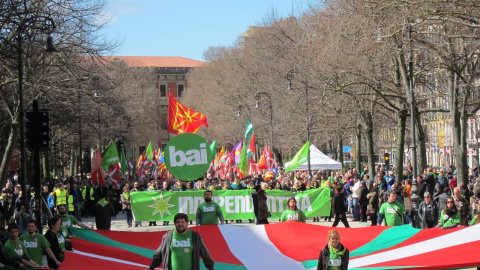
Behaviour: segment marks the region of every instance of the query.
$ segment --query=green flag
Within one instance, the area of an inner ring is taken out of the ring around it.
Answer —
[[[125,153],[125,151],[123,147],[123,145],[122,144],[121,151],[121,160],[120,164],[121,166],[121,170],[122,174],[125,174],[128,170],[128,165]]]
[[[110,166],[120,162],[120,160],[117,149],[117,145],[114,143],[112,143],[107,149],[103,157],[101,165],[106,173],[108,170]]]
[[[248,121],[245,131],[245,139],[247,142],[249,137],[250,139],[250,137],[254,131],[253,124],[252,125],[251,121]]]
[[[246,176],[248,172],[248,159],[247,148],[248,150],[247,144],[245,141],[243,144],[242,151],[241,153],[239,162],[237,166],[238,166],[238,168],[243,175]]]
[[[153,158],[152,145],[150,140],[148,147],[147,145],[147,148],[145,152],[145,156],[146,154],[147,161],[152,162]]]
[[[309,147],[310,143],[308,140],[307,142],[293,158],[292,160],[286,163],[285,164],[285,171],[291,171],[295,169],[299,166],[307,162],[308,156]]]
[[[211,143],[210,148],[210,149],[212,153],[212,157],[214,157],[216,154],[216,140],[215,140]]]
[[[245,131],[245,140],[244,138],[242,150],[239,161],[237,165],[240,171],[245,177],[248,173],[249,163],[249,158],[248,151],[250,144],[250,140],[254,131],[253,124],[249,120],[248,122]]]

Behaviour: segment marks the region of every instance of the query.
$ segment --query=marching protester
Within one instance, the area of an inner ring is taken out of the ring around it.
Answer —
[[[334,216],[335,214],[334,222],[332,226],[332,227],[336,227],[338,224],[341,220],[343,224],[346,228],[350,227],[346,217],[347,207],[345,203],[346,201],[345,194],[345,190],[343,185],[338,185],[337,188],[337,194],[335,194],[333,202]]]
[[[326,246],[320,251],[320,253],[317,265],[317,270],[333,270],[331,269],[340,270],[347,270],[349,261],[349,250],[341,244],[340,240],[340,236],[337,230],[329,230],[328,233],[328,242]]]
[[[382,204],[379,210],[377,220],[377,224],[380,225],[385,217],[385,226],[399,226],[404,224],[404,217],[407,222],[411,224],[411,221],[403,205],[396,201],[397,199],[397,195],[395,191],[388,191],[388,201]]]
[[[133,227],[132,226],[133,217],[131,207],[131,199],[129,189],[129,184],[127,183],[123,188],[123,193],[121,194],[121,198],[120,200],[122,205],[122,209],[125,216],[128,227],[129,228]]]
[[[212,191],[206,190],[204,193],[205,202],[198,205],[196,213],[196,224],[197,226],[201,225],[205,225],[218,224],[220,219],[221,224],[224,224],[224,219],[223,214],[221,208],[217,203],[212,201]]]
[[[46,238],[50,245],[51,250],[54,255],[55,259],[51,258],[52,257],[47,257],[48,265],[50,268],[57,269],[60,264],[56,262],[63,262],[65,258],[64,251],[66,248],[66,239],[61,231],[62,221],[58,216],[53,216],[48,222],[49,228],[45,234],[45,238]]]
[[[297,208],[297,203],[294,197],[292,197],[287,200],[287,207],[288,207],[282,214],[279,221],[283,222],[290,221],[294,221],[306,223],[306,217],[303,211]]]
[[[185,269],[200,270],[200,259],[201,257],[206,269],[213,270],[214,268],[214,261],[211,259],[210,254],[200,234],[192,230],[188,229],[188,215],[181,213],[177,213],[174,218],[175,229],[166,233],[163,237],[159,248],[156,250],[151,263],[147,270],[152,270],[159,266],[163,263],[163,269],[181,270]]]
[[[424,194],[424,199],[420,204],[418,208],[418,214],[420,218],[421,222],[421,227],[422,229],[427,228],[431,228],[435,227],[438,220],[437,212],[438,214],[437,205],[433,202],[430,192],[426,191]]]
[[[47,259],[53,260],[55,266],[60,266],[61,262],[57,260],[54,254],[50,248],[50,245],[45,236],[41,234],[36,232],[37,227],[35,220],[29,220],[27,224],[27,232],[19,237],[19,239],[24,245],[31,259],[39,265],[42,265],[43,255],[44,253],[47,254]]]
[[[453,228],[457,227],[461,225],[461,217],[460,213],[455,204],[455,203],[454,199],[450,198],[446,201],[446,206],[441,212],[440,218],[439,218],[437,227],[444,228],[444,229]]]
[[[38,264],[30,258],[22,241],[19,241],[19,232],[18,225],[14,223],[10,223],[7,230],[8,234],[8,239],[3,248],[3,253],[5,258],[9,261],[13,262],[13,264],[18,264],[15,266],[9,265],[5,265],[5,269],[13,269],[34,268],[38,268],[43,267]]]

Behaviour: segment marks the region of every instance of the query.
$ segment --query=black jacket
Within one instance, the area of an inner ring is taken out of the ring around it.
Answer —
[[[369,200],[367,199],[368,189],[367,190],[366,186],[361,186],[359,191],[359,195],[358,202],[361,207],[364,207],[368,205],[369,204]]]
[[[328,270],[328,263],[330,259],[330,251],[327,243],[327,245],[320,251],[320,253],[317,266],[317,270]],[[349,255],[349,250],[347,249],[340,243],[340,250],[345,250],[344,254],[341,257],[342,266],[341,270],[346,270],[348,269]]]
[[[44,235],[47,240],[50,244],[50,248],[53,254],[55,255],[56,259],[60,261],[60,254],[64,254],[60,247],[58,241],[58,239],[55,233],[49,229]],[[57,269],[58,267],[54,260],[51,259],[50,256],[46,256],[47,258],[48,265],[50,268]]]
[[[334,198],[334,202],[333,200],[334,206],[334,213],[337,215],[344,215],[347,211],[348,210],[346,205],[345,202],[346,201],[345,197],[345,193],[337,193]]]

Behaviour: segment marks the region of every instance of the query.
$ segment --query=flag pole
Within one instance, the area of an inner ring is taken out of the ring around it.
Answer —
[[[169,136],[169,126],[170,126],[168,122],[170,119],[169,115],[170,113],[170,88],[168,88],[167,93],[167,102],[168,100],[167,105],[168,103],[167,111],[168,109],[167,114],[167,143],[168,143],[170,139]]]

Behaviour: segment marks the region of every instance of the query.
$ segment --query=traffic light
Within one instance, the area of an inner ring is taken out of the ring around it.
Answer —
[[[42,151],[47,151],[49,150],[50,140],[51,140],[50,135],[50,130],[49,125],[50,121],[49,112],[50,111],[42,110],[38,112],[38,136],[38,142],[39,150]]]
[[[384,153],[384,162],[386,167],[388,167],[390,163],[389,153]]]
[[[26,119],[27,119],[25,136],[27,141],[26,144],[28,149],[33,150],[37,147],[39,151],[48,151],[50,142],[50,132],[49,123],[50,121],[49,112],[45,110],[38,111],[37,109],[32,111],[26,112]]]
[[[27,148],[31,150],[34,149],[37,144],[37,138],[36,134],[38,133],[38,120],[36,119],[37,115],[37,114],[32,111],[28,111],[30,112],[26,112],[26,121],[27,119],[26,125],[26,129],[25,133],[26,143]]]

